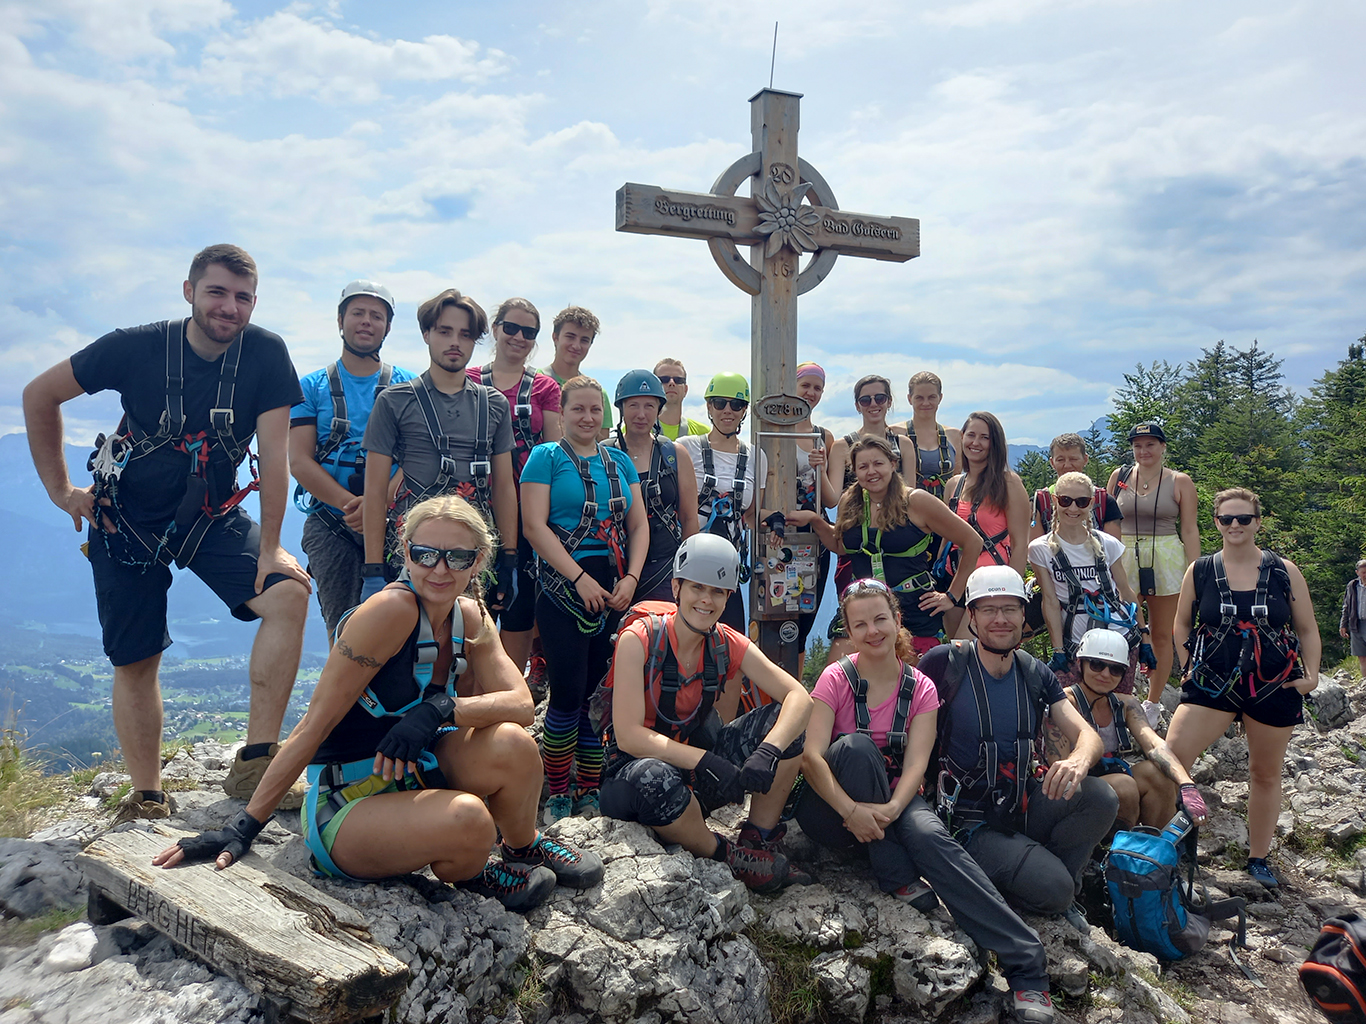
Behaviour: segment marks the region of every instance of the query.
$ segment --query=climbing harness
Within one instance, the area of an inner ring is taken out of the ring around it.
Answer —
[[[1288,600],[1291,593],[1289,577],[1280,558],[1265,548],[1261,554],[1256,589],[1248,619],[1239,619],[1235,601],[1227,580],[1222,551],[1198,559],[1194,573],[1195,593],[1191,620],[1196,621],[1200,596],[1212,569],[1220,603],[1220,623],[1215,629],[1202,621],[1194,635],[1190,673],[1193,685],[1215,698],[1229,691],[1240,678],[1247,678],[1250,698],[1256,699],[1259,683],[1269,693],[1290,677],[1294,670],[1300,650],[1299,639],[1288,623],[1277,629],[1269,620],[1269,593],[1273,572],[1280,578]],[[1238,659],[1233,669],[1221,675],[1213,672],[1208,665],[1208,655],[1221,649],[1234,633],[1240,636]],[[1262,666],[1265,652],[1284,658],[1285,666],[1273,675],[1267,675]]]
[[[512,424],[515,448],[520,458],[516,461],[520,464],[539,441],[539,436],[532,431],[532,414],[531,395],[537,371],[524,366],[512,410]],[[493,365],[489,364],[479,369],[481,383],[486,386],[493,387]]]
[[[748,531],[743,522],[744,498],[746,487],[746,475],[750,453],[749,445],[739,440],[734,477],[729,493],[720,493],[711,443],[703,436],[700,441],[703,473],[699,488],[699,509],[710,507],[706,520],[701,527],[702,532],[718,534],[727,537],[741,554],[738,582],[747,583],[753,574],[747,555],[749,550]]]
[[[884,758],[889,780],[901,776],[906,748],[909,740],[907,728],[916,687],[916,682],[912,667],[902,662],[896,707],[891,725],[887,732],[885,744],[879,748]],[[853,694],[855,705],[856,731],[872,739],[870,714],[867,702],[868,683],[858,672],[855,663],[847,655],[840,658],[838,663]]]

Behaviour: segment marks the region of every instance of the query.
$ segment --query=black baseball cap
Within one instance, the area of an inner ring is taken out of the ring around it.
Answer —
[[[1164,443],[1167,439],[1161,423],[1154,421],[1135,424],[1128,433],[1128,438],[1130,442],[1139,437],[1152,437]]]

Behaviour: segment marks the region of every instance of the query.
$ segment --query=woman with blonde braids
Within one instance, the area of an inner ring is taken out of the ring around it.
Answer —
[[[1083,636],[1091,628],[1110,629],[1124,636],[1132,650],[1129,667],[1115,691],[1122,694],[1133,693],[1135,667],[1141,655],[1146,664],[1153,661],[1151,644],[1139,639],[1146,631],[1139,618],[1135,597],[1123,567],[1124,543],[1095,528],[1091,505],[1096,496],[1092,478],[1081,472],[1067,472],[1058,478],[1055,487],[1053,520],[1049,532],[1029,545],[1029,559],[1041,587],[1043,611],[1054,651],[1050,665],[1064,686],[1080,681],[1076,659]],[[1152,725],[1158,707],[1144,708]]]
[[[250,802],[224,828],[181,839],[155,856],[152,863],[170,868],[183,860],[215,860],[220,870],[243,856],[284,793],[306,768],[309,784],[302,825],[317,874],[356,879],[376,879],[408,874],[429,866],[437,878],[500,900],[509,909],[528,910],[545,900],[557,882],[584,889],[602,879],[603,861],[538,832],[535,815],[544,777],[535,739],[527,732],[534,710],[525,682],[503,650],[475,580],[494,550],[494,538],[483,516],[463,498],[447,494],[417,503],[403,518],[402,542],[408,579],[388,585],[345,617],[304,717],[284,742]],[[487,859],[500,831],[502,859]]]
[[[882,437],[861,437],[851,448],[851,460],[855,469],[855,480],[840,498],[836,522],[832,525],[819,513],[801,509],[786,513],[789,523],[812,527],[825,545],[848,560],[855,578],[873,578],[883,581],[897,597],[903,621],[914,637],[916,650],[922,652],[938,644],[943,614],[954,607],[961,597],[981,543],[971,527],[926,491],[908,487],[895,467],[896,454]],[[967,555],[945,591],[934,589],[929,573],[931,549],[936,535],[960,545]],[[831,662],[847,652],[848,642],[841,634],[832,636]],[[839,623],[832,624],[832,635]]]

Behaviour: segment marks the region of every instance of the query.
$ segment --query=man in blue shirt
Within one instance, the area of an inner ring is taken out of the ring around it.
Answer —
[[[388,385],[412,379],[413,373],[383,362],[379,352],[394,322],[394,298],[387,287],[368,280],[355,280],[342,290],[337,317],[343,350],[339,361],[307,375],[300,381],[305,399],[291,410],[289,442],[291,471],[298,482],[295,503],[308,515],[301,538],[330,640],[343,613],[360,602],[364,555],[362,499],[366,454],[361,441],[377,395]]]

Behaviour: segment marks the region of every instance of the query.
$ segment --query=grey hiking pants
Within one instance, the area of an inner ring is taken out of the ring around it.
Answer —
[[[1117,814],[1118,798],[1114,790],[1099,777],[1087,776],[1071,800],[1048,799],[1036,781],[1030,781],[1025,831],[1007,834],[984,825],[977,828],[964,845],[1010,904],[1026,913],[1053,915],[1067,911],[1080,889],[1081,875],[1093,849],[1108,832]]]
[[[1045,950],[1036,933],[1007,905],[982,869],[951,835],[923,798],[916,795],[901,816],[884,830],[885,838],[865,844],[874,874],[882,890],[890,893],[922,876],[934,889],[960,927],[981,948],[994,951],[1012,989],[1049,991]],[[825,756],[839,785],[855,802],[884,803],[892,797],[883,755],[867,736],[849,733],[833,741]],[[845,828],[839,815],[808,785],[798,804],[795,815],[806,836],[831,849],[852,849],[863,845]]]

